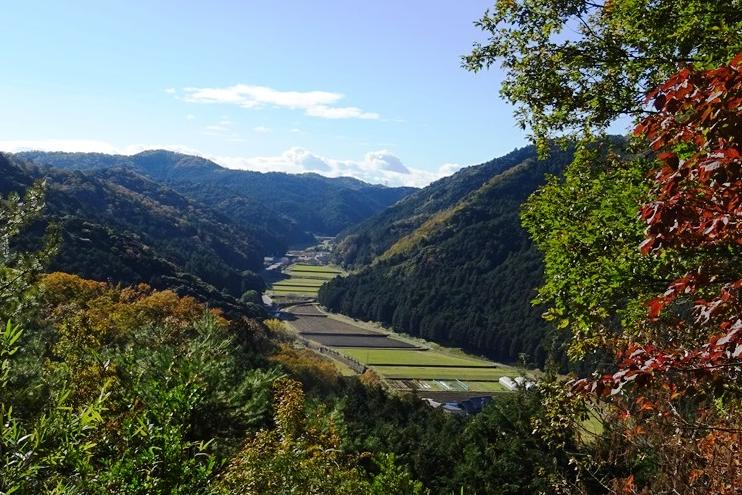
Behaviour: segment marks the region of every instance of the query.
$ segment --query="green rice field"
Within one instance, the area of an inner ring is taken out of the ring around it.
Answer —
[[[333,272],[301,271],[294,271],[289,269],[285,273],[293,279],[294,278],[298,279],[303,278],[305,279],[308,278],[315,280],[324,281],[330,280],[338,276],[338,273]]]
[[[469,387],[469,391],[476,392],[488,392],[492,393],[497,392],[509,392],[509,390],[497,382],[463,382]]]
[[[393,389],[407,392],[414,391],[420,396],[437,397],[443,394],[450,398],[470,396],[474,394],[501,394],[510,392],[497,381],[503,376],[518,376],[514,368],[480,358],[466,355],[459,351],[440,348],[431,349],[423,342],[386,333],[350,319],[342,319],[320,311],[315,304],[309,303],[289,310],[294,316],[291,325],[306,338],[333,349],[357,362],[370,367],[386,380],[386,384]],[[393,342],[401,345],[388,345]]]
[[[279,296],[284,295],[297,295],[311,297],[316,297],[318,293],[318,290],[313,290],[302,288],[280,288],[276,289],[272,289],[272,293]]]
[[[374,366],[374,369],[383,376],[392,379],[396,378],[425,379],[457,380],[467,381],[471,380],[478,381],[492,381],[496,382],[500,377],[513,375],[513,370],[507,367],[485,368],[459,368],[403,366]]]
[[[428,350],[402,350],[347,348],[343,348],[341,352],[349,356],[366,365],[385,365],[392,366],[396,365],[415,366],[437,366],[454,367],[458,366],[467,367],[493,367],[494,363],[474,358],[458,357]]]
[[[270,290],[274,296],[293,296],[316,297],[319,289],[325,282],[343,273],[337,268],[329,266],[321,266],[302,264],[293,264],[288,267],[284,273],[290,278],[280,280],[272,284]]]
[[[293,264],[288,267],[289,271],[300,272],[334,273],[339,275],[343,271],[337,267],[329,266],[309,265],[305,264]]]
[[[319,279],[296,278],[292,278],[284,280],[281,280],[273,284],[273,287],[286,286],[304,286],[319,287],[325,283],[325,280]]]

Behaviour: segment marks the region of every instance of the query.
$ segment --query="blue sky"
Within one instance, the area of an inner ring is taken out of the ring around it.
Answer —
[[[315,1],[50,1],[27,1],[4,4],[0,56],[4,76],[0,80],[0,149],[11,151],[30,148],[131,153],[147,148],[161,147],[196,153],[230,167],[295,172],[314,171],[328,175],[352,175],[368,181],[391,184],[423,185],[464,165],[480,163],[526,144],[526,135],[515,126],[511,107],[498,98],[500,75],[496,69],[475,75],[460,68],[460,58],[482,34],[472,25],[492,0]]]

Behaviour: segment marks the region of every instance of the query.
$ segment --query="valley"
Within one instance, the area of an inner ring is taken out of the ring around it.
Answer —
[[[506,388],[497,381],[504,376],[518,376],[519,370],[509,366],[488,361],[420,339],[415,339],[394,333],[374,324],[356,321],[343,316],[327,312],[314,303],[305,303],[288,307],[281,314],[285,323],[302,339],[319,345],[320,352],[336,353],[356,364],[355,369],[360,373],[369,370],[376,374],[388,389],[400,393],[413,393],[419,397],[433,399],[459,400],[478,395],[507,392]]]
[[[276,263],[271,259],[265,263],[271,263],[265,273],[266,277],[275,280],[267,290],[265,299],[284,323],[307,347],[340,363],[342,369],[351,369],[356,374],[372,372],[388,390],[398,393],[412,393],[421,398],[450,401],[463,400],[473,396],[507,392],[507,388],[498,380],[503,377],[515,377],[521,373],[518,369],[478,357],[422,339],[398,334],[377,324],[359,321],[324,309],[315,301],[321,286],[339,276],[345,276],[345,272],[335,266],[318,264],[292,263],[291,260],[313,260],[324,255],[323,248],[319,246],[302,251],[293,251]]]
[[[4,4],[0,150],[0,495],[742,495],[742,0],[478,0],[463,2],[41,2],[30,0]]]

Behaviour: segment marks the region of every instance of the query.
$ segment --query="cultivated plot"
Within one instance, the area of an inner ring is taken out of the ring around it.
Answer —
[[[280,288],[272,289],[272,293],[275,295],[284,296],[295,295],[312,297],[316,297],[319,291],[315,290],[307,290],[299,288],[294,289],[286,288],[288,289]]]
[[[330,266],[326,266],[302,264],[296,263],[298,264],[293,264],[288,267],[289,271],[300,272],[327,273],[333,273],[338,275],[342,273],[342,270],[336,267]]]
[[[355,347],[372,348],[402,348],[414,349],[415,345],[399,340],[390,338],[384,335],[331,335],[321,334],[308,336],[308,338],[330,347],[351,348]],[[345,349],[338,349],[340,353],[344,353]]]
[[[277,281],[273,283],[270,289],[273,295],[278,296],[291,296],[293,295],[311,297],[316,297],[319,289],[324,283],[342,273],[339,269],[332,267],[299,264],[295,264],[288,267],[285,273],[289,278]]]
[[[413,350],[365,349],[342,349],[344,353],[365,364],[378,366],[382,365],[393,366],[418,366],[451,367],[495,367],[494,363],[474,358],[462,357],[454,356],[431,350]]]
[[[293,278],[299,278],[312,279],[316,280],[325,281],[330,280],[338,276],[340,274],[333,272],[315,272],[295,271],[290,269],[284,272],[286,274]]]
[[[325,283],[325,280],[318,279],[304,278],[289,278],[291,279],[281,280],[273,284],[273,287],[290,286],[318,287],[319,287]]]
[[[323,316],[307,315],[296,315],[296,319],[290,322],[300,333],[305,334],[345,335],[358,335],[360,336],[369,335],[386,336],[383,333],[358,327],[347,323]]]
[[[293,316],[289,323],[304,337],[334,349],[357,362],[370,366],[385,379],[390,387],[401,390],[412,391],[427,397],[437,394],[453,397],[460,397],[481,394],[508,393],[498,382],[499,377],[516,375],[513,368],[475,357],[427,349],[399,339],[382,332],[366,328],[353,322],[336,319],[320,311],[315,304],[302,304],[288,310]]]
[[[513,370],[509,368],[496,367],[494,368],[459,368],[437,367],[389,366],[374,366],[375,370],[385,377],[389,378],[406,379],[450,380],[473,381],[490,381],[495,382],[502,376],[508,376],[513,374]]]

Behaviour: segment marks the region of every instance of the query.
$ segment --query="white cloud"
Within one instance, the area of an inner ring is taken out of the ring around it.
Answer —
[[[239,156],[211,156],[212,160],[227,168],[265,172],[307,173],[311,172],[330,177],[349,176],[374,184],[382,184],[390,186],[409,186],[422,187],[446,175],[450,175],[453,164],[446,164],[434,172],[406,167],[399,157],[386,150],[369,152],[360,160],[330,158],[321,156],[303,148],[293,147],[276,156],[249,157]]]
[[[380,118],[380,114],[373,112],[365,112],[356,107],[332,107],[321,105],[306,108],[306,114],[310,116],[331,119],[343,119],[352,118],[370,120],[376,120]]]
[[[174,88],[168,88],[164,89],[164,91],[165,93],[173,95],[176,94],[177,90]]]
[[[439,167],[439,172],[445,176],[454,174],[465,166],[457,163],[445,163]]]
[[[268,133],[272,131],[270,128],[263,126],[257,126],[253,128],[253,131],[257,133]]]
[[[398,157],[385,150],[367,153],[365,157],[365,161],[380,169],[403,174],[411,174],[410,170],[404,165]]]
[[[186,115],[186,119],[189,120],[196,120],[196,116],[194,114],[190,114],[190,113]]]
[[[375,120],[381,118],[378,113],[365,111],[359,108],[351,106],[336,106],[344,98],[344,94],[324,91],[283,91],[264,86],[238,84],[221,88],[203,88],[189,87],[183,89],[182,100],[192,103],[229,104],[235,105],[248,109],[255,109],[267,106],[271,106],[296,110],[302,110],[307,116],[330,119],[360,119]]]
[[[438,179],[451,174],[462,167],[457,164],[447,163],[432,171],[413,168],[406,166],[399,157],[387,150],[380,150],[367,153],[360,159],[340,159],[321,156],[303,148],[293,147],[276,156],[225,156],[204,154],[190,147],[176,144],[131,145],[123,147],[118,147],[106,142],[93,140],[0,140],[0,150],[10,152],[33,151],[97,152],[101,153],[129,155],[152,149],[163,149],[207,158],[227,168],[265,172],[305,173],[311,172],[330,177],[350,176],[374,184],[382,184],[390,186],[408,186],[423,187]],[[239,142],[240,138],[235,137],[231,139]]]

